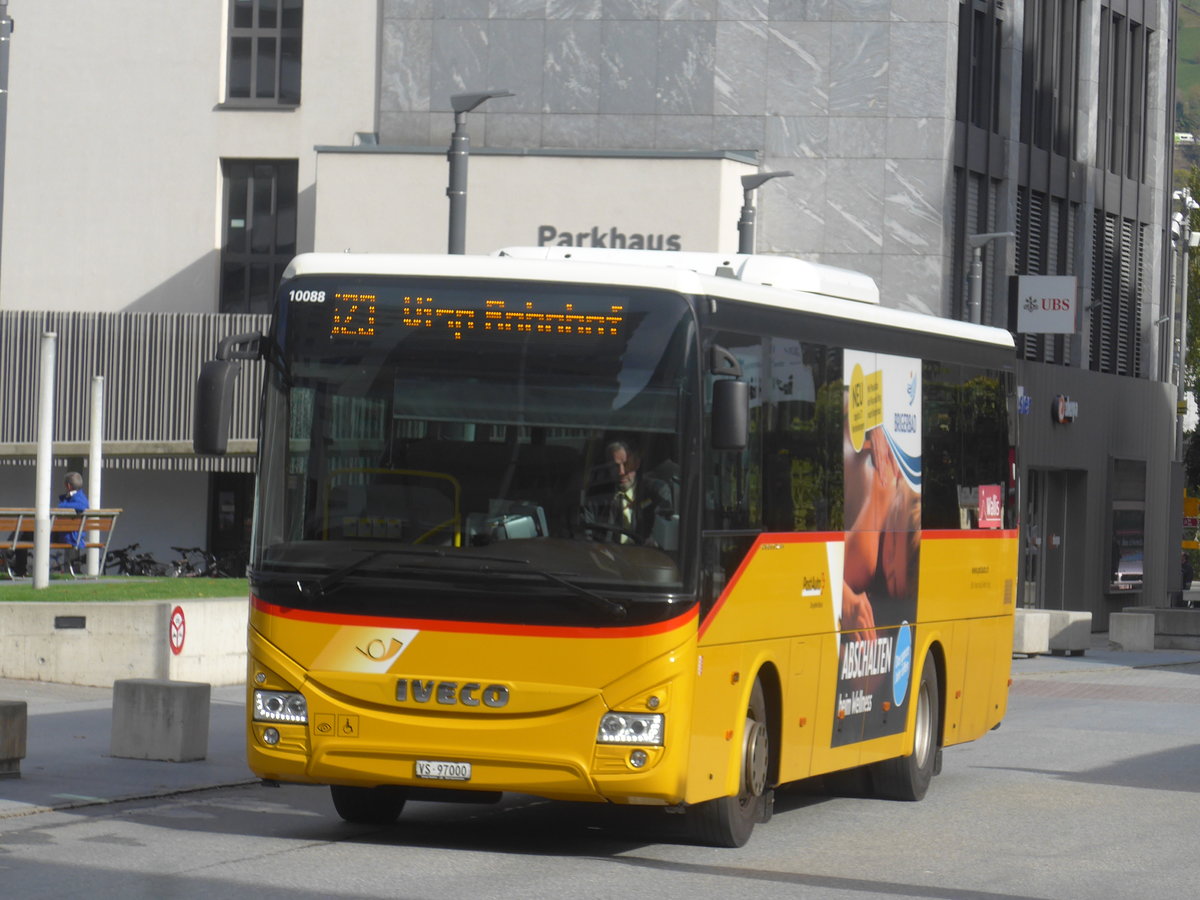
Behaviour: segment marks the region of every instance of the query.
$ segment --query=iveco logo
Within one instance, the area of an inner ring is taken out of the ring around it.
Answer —
[[[483,685],[474,682],[461,684],[457,682],[414,679],[399,679],[396,688],[396,701],[403,702],[429,703],[434,702],[444,705],[461,705],[471,707],[484,706],[492,708],[499,708],[507,705],[510,695],[508,687],[497,684]]]

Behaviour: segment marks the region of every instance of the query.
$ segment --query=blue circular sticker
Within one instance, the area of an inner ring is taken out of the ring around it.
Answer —
[[[898,707],[902,706],[906,698],[911,678],[913,645],[912,630],[906,621],[897,630],[895,645],[895,654],[893,668],[893,704]]]

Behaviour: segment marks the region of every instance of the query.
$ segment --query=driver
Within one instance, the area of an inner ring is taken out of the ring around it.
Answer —
[[[653,477],[639,473],[640,457],[626,441],[614,441],[605,447],[606,464],[599,469],[584,508],[585,523],[598,526],[591,535],[600,540],[628,543],[649,544],[656,516],[669,517],[673,514],[670,488],[667,484]]]

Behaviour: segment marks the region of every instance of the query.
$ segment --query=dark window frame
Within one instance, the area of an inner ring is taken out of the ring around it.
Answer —
[[[1144,112],[1149,86],[1150,43],[1154,29],[1106,6],[1101,9],[1100,30],[1099,104],[1098,129],[1099,165],[1111,173],[1136,182],[1144,182],[1147,177],[1146,154],[1148,124]]]
[[[226,159],[222,161],[223,195],[220,286],[218,308],[221,313],[271,313],[275,293],[284,269],[297,252],[298,160]]]
[[[232,107],[287,109],[298,107],[301,99],[303,0],[229,0],[228,13],[226,96],[223,106]]]

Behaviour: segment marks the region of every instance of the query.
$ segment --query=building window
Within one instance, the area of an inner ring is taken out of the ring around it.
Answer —
[[[1145,179],[1146,120],[1145,113],[1148,95],[1148,51],[1151,30],[1105,7],[1100,22],[1100,81],[1098,126],[1100,130],[1098,145],[1102,165],[1112,173],[1136,181]]]
[[[1077,108],[1076,91],[1080,27],[1080,0],[1032,0],[1026,4],[1022,86],[1021,141],[1063,156],[1073,156]]]
[[[960,7],[959,40],[959,83],[957,91],[957,119],[990,132],[999,133],[1002,23],[997,17],[997,10],[984,0],[969,0]]]
[[[301,73],[301,44],[302,0],[230,0],[229,21],[227,100],[235,103],[269,106],[294,106],[300,103]]]
[[[296,252],[298,163],[293,160],[226,160],[222,163],[224,183],[223,243],[221,257],[220,311],[230,313],[267,313],[271,311],[274,293],[284,269]]]
[[[1093,264],[1090,310],[1090,367],[1096,371],[1141,378],[1141,298],[1144,294],[1145,234],[1148,226],[1098,210],[1095,215],[1092,256]]]

